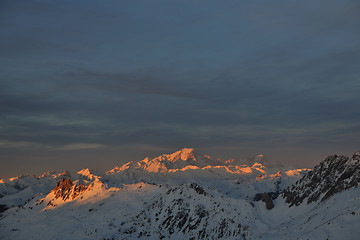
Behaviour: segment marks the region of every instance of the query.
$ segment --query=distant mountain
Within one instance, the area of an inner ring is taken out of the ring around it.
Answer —
[[[192,148],[185,148],[171,154],[164,154],[156,158],[130,162],[105,172],[94,171],[86,168],[75,173],[50,171],[40,176],[23,176],[0,180],[0,239],[237,239],[357,239],[360,232],[358,227],[360,223],[360,190],[359,186],[360,152],[355,153],[352,157],[338,156],[330,156],[312,170],[308,169],[294,169],[278,164],[269,162],[262,156],[255,157],[246,163],[234,160],[225,161],[212,159],[208,156],[199,154]]]
[[[253,161],[250,166],[235,160],[221,161],[212,159],[206,155],[201,155],[191,148],[185,148],[172,154],[167,154],[151,159],[147,158],[138,162],[128,162],[120,167],[118,166],[107,172],[103,178],[111,182],[119,182],[132,183],[142,181],[156,183],[171,183],[176,179],[175,183],[186,183],[194,181],[199,182],[211,182],[218,179],[238,179],[239,177],[245,179],[253,179],[258,176],[258,179],[273,178],[277,173],[277,176],[284,175],[284,176],[293,175],[296,170],[298,175],[302,172],[306,172],[310,169],[289,169],[282,165],[278,164],[266,162],[268,165],[264,165],[259,161]]]
[[[153,159],[145,158],[144,160],[137,162],[130,162],[120,167],[117,167],[107,172],[107,174],[111,174],[120,172],[130,168],[136,168],[143,169],[148,172],[173,172],[178,170],[195,169],[199,169],[208,166],[215,166],[219,164],[218,162],[213,160],[209,157],[205,155],[200,155],[196,153],[194,149],[190,148],[185,148],[172,154],[164,154],[160,156]]]

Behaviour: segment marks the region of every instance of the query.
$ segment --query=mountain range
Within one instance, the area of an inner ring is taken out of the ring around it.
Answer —
[[[171,154],[164,154],[155,158],[129,162],[105,172],[91,170],[86,168],[74,173],[49,171],[40,176],[21,176],[0,180],[0,239],[238,239],[357,239],[360,232],[360,191],[358,186],[360,181],[360,152],[356,152],[352,157],[331,155],[312,169],[295,169],[276,163],[267,161],[260,155],[249,161],[226,160],[214,160],[208,156],[199,154],[193,148],[185,148]]]

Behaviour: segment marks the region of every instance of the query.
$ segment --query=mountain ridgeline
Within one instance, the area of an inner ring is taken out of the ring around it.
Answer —
[[[308,239],[356,239],[359,233],[360,213],[360,192],[358,187],[360,180],[360,152],[356,152],[352,157],[332,155],[312,169],[293,169],[277,163],[266,161],[261,154],[250,161],[224,160],[213,160],[208,156],[198,154],[194,149],[186,148],[171,154],[164,154],[155,158],[129,162],[105,172],[83,169],[75,173],[65,173],[48,172],[38,177],[24,176],[0,180],[0,239],[137,239]]]
[[[293,185],[285,190],[284,189],[283,196],[286,202],[290,204],[290,206],[297,206],[306,200],[307,204],[319,200],[324,201],[326,200],[335,194],[358,186],[360,182],[360,152],[356,152],[352,157],[334,155],[327,158],[304,176]]]

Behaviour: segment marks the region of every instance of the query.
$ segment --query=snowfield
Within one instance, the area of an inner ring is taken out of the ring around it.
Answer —
[[[165,154],[153,159],[147,159],[137,162],[131,162],[102,173],[84,169],[76,173],[65,172],[60,174],[53,171],[38,177],[24,176],[0,180],[0,239],[237,239],[358,239],[360,232],[360,190],[358,186],[360,179],[360,152],[355,153],[352,157],[338,156],[329,157],[312,171],[308,169],[291,169],[278,164],[264,162],[260,156],[255,162],[220,161],[214,160],[207,156],[198,154],[192,149],[186,148],[172,154]]]

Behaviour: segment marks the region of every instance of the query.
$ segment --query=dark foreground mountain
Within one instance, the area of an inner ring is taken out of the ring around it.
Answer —
[[[305,200],[309,203],[320,200],[323,202],[335,194],[358,186],[360,182],[360,152],[356,152],[351,158],[344,156],[338,156],[336,155],[330,156],[302,178],[292,186],[286,189],[283,194],[287,203],[290,203],[290,206],[296,205],[297,206]]]
[[[260,158],[256,161],[247,162],[213,160],[207,156],[198,154],[194,149],[186,148],[172,154],[165,154],[153,159],[147,158],[138,162],[130,162],[103,173],[84,169],[76,173],[65,172],[60,174],[53,171],[38,177],[23,176],[0,180],[0,204],[2,213],[0,219],[0,239],[358,239],[360,225],[359,152],[350,157],[332,155],[313,169],[293,169],[277,164],[266,162]]]

